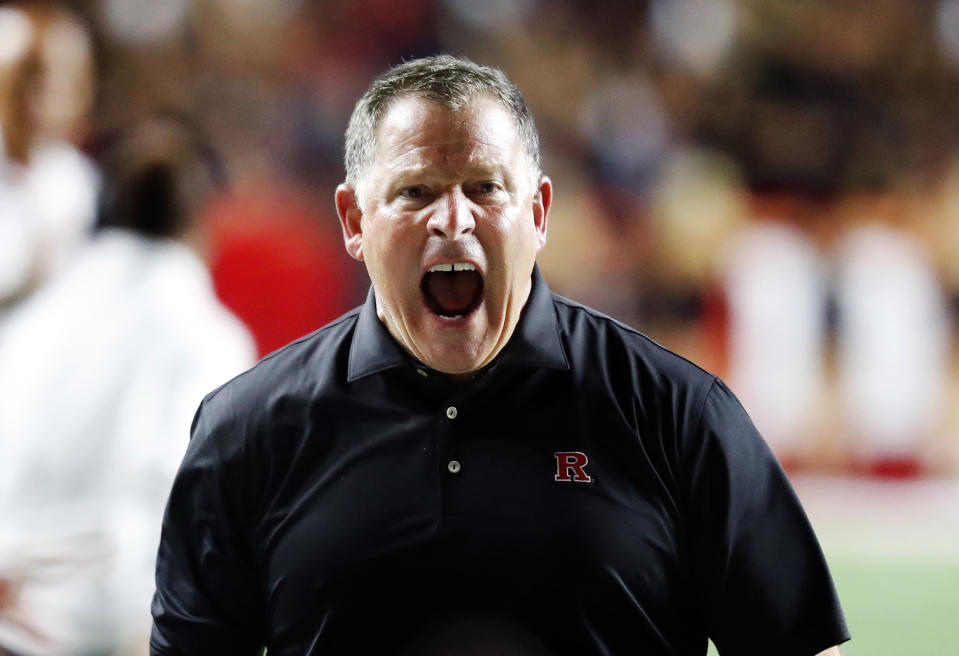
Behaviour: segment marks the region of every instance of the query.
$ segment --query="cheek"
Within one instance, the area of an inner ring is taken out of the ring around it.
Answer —
[[[396,249],[392,245],[398,242],[399,236],[396,230],[395,223],[386,218],[377,218],[368,222],[364,227],[364,246],[368,252],[366,257],[381,260],[389,259]]]
[[[372,275],[375,271],[381,279],[376,282],[393,287],[401,285],[408,276],[418,274],[422,245],[422,241],[409,226],[405,226],[399,222],[381,221],[371,223],[364,239],[364,253],[368,268]]]
[[[512,222],[506,226],[501,238],[515,264],[525,266],[527,260],[534,258],[539,249],[539,240],[531,216],[524,215],[513,218]]]
[[[507,212],[501,212],[484,217],[477,221],[478,231],[480,226],[490,247],[496,248],[510,253],[519,250],[519,245],[523,241],[525,232],[524,227],[524,217],[518,213],[514,208]]]

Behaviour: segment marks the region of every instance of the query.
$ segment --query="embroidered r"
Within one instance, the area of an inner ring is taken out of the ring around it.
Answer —
[[[584,453],[577,451],[569,452],[555,452],[554,456],[557,462],[557,468],[554,480],[559,481],[590,482],[592,481],[591,477],[585,472],[585,467],[588,463],[588,457]]]

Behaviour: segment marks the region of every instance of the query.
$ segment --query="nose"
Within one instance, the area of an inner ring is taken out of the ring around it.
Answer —
[[[454,240],[465,234],[471,233],[475,227],[475,220],[469,205],[469,200],[460,188],[456,187],[450,190],[441,197],[435,205],[435,209],[430,216],[427,223],[427,228],[431,236],[437,236],[450,240]]]

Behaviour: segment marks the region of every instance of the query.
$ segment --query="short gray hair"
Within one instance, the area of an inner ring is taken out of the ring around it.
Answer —
[[[501,70],[477,64],[467,59],[448,55],[440,55],[407,61],[394,67],[377,77],[355,106],[346,132],[345,153],[346,181],[355,189],[367,173],[375,156],[376,132],[379,122],[392,102],[398,97],[409,94],[430,100],[454,110],[465,106],[478,95],[487,95],[500,102],[515,120],[518,134],[537,171],[541,168],[538,135],[533,118],[520,91]]]

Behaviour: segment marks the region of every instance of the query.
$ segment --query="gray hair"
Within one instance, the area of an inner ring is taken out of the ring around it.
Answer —
[[[345,156],[346,180],[355,189],[368,172],[375,155],[375,135],[378,124],[393,100],[403,95],[412,94],[432,101],[454,110],[466,106],[476,95],[487,95],[499,101],[514,117],[519,137],[538,172],[541,165],[538,134],[531,114],[520,91],[501,70],[477,64],[464,58],[440,55],[407,61],[390,69],[376,78],[355,106],[346,133]]]

